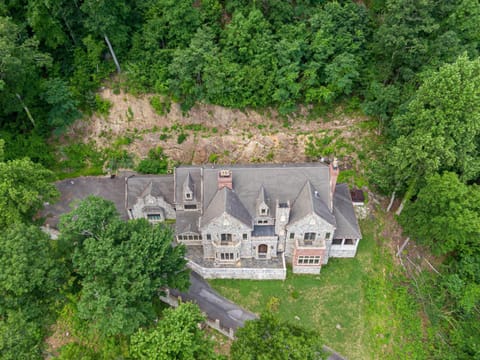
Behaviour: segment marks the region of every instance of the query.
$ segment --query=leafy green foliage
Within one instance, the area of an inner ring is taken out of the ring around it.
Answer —
[[[177,139],[177,143],[179,144],[181,144],[188,138],[188,134],[183,132],[182,132],[178,135]]]
[[[36,164],[27,159],[15,160],[0,163],[0,227],[5,228],[7,225],[23,221],[30,221],[34,214],[42,207],[44,202],[52,201],[58,196],[58,192],[54,186],[50,183],[53,179],[53,174],[38,164]]]
[[[163,153],[163,149],[160,147],[154,148],[156,149],[151,149],[148,154],[148,158],[141,160],[136,169],[139,172],[145,174],[165,174],[168,172],[169,164],[168,157]]]
[[[231,350],[231,355],[232,359],[282,359],[321,359],[326,357],[322,349],[322,343],[315,333],[292,324],[280,321],[273,312],[264,312],[258,320],[247,321],[244,327],[239,329],[236,334],[237,338],[232,345]]]
[[[171,243],[173,236],[171,229],[163,225],[153,226],[143,219],[126,222],[120,219],[112,203],[102,199],[91,196],[79,203],[77,208],[62,218],[60,229],[67,248],[71,246],[73,271],[79,277],[81,285],[80,296],[77,304],[78,318],[88,322],[89,326],[104,336],[122,335],[130,335],[141,326],[149,323],[156,317],[152,300],[161,287],[166,286],[182,289],[188,284],[188,272],[185,268],[184,254],[185,250],[183,246],[172,247]]]
[[[2,117],[17,115],[23,120],[16,125],[25,129],[35,125],[30,123],[31,121],[24,109],[29,107],[38,101],[40,78],[43,67],[51,65],[51,57],[47,54],[40,51],[38,42],[35,38],[25,37],[21,30],[21,28],[10,19],[5,17],[0,17],[0,64],[0,114]],[[0,125],[9,125],[2,122],[1,120]]]
[[[463,180],[475,180],[480,174],[479,149],[477,140],[480,133],[480,89],[477,85],[480,80],[480,59],[470,60],[464,54],[453,64],[444,65],[439,70],[428,75],[407,106],[404,113],[395,117],[393,121],[397,135],[382,166],[381,173],[383,178],[389,180],[392,187],[403,187],[425,176],[429,176],[437,172],[446,171],[454,171],[460,175]]]
[[[115,171],[121,168],[133,168],[134,164],[133,160],[132,155],[128,153],[126,149],[122,149],[118,146],[114,146],[116,147],[106,149],[105,152],[108,160],[107,165],[110,170]]]
[[[44,332],[39,323],[30,319],[21,311],[14,311],[9,311],[0,317],[0,357],[6,360],[29,359],[41,359],[43,345],[42,343]]]
[[[455,251],[462,253],[480,252],[476,239],[480,236],[480,190],[476,185],[468,186],[462,183],[454,173],[445,173],[441,175],[434,175],[427,179],[426,185],[418,193],[416,201],[407,206],[400,219],[405,231],[413,237],[420,243],[429,246],[435,254],[445,254]]]
[[[55,262],[49,236],[41,231],[38,227],[26,225],[19,223],[6,228],[0,235],[0,290],[2,294],[0,301],[0,314],[4,314],[7,309],[27,308],[31,317],[34,313],[39,316],[61,284],[61,278],[60,271]]]
[[[53,359],[60,360],[68,360],[72,359],[87,360],[100,360],[101,356],[91,349],[85,346],[83,346],[77,343],[70,343],[60,348],[60,355]]]
[[[50,109],[47,115],[48,124],[58,132],[62,132],[69,125],[75,120],[81,116],[81,114],[77,108],[78,102],[74,100],[66,82],[60,78],[53,78],[45,81],[42,85],[42,96],[46,103],[50,105]]]
[[[0,235],[0,291],[2,295],[0,299],[0,355],[1,359],[40,358],[45,332],[45,326],[50,318],[50,310],[55,301],[59,299],[59,291],[64,279],[64,270],[56,260],[50,238],[37,227],[20,223],[16,223],[4,229]]]
[[[447,172],[442,175],[437,174],[427,179],[426,185],[419,191],[416,201],[407,205],[400,218],[405,232],[421,243],[429,247],[434,254],[446,255],[445,263],[441,268],[443,276],[423,275],[422,280],[423,298],[427,299],[426,306],[436,330],[445,340],[436,348],[441,357],[466,359],[474,358],[480,354],[476,345],[479,331],[480,285],[480,247],[477,240],[480,235],[480,190],[477,185],[464,185],[456,174]]]
[[[207,334],[201,330],[199,326],[205,319],[198,306],[192,303],[182,303],[175,309],[170,308],[163,311],[163,316],[154,328],[147,330],[141,329],[131,336],[131,353],[134,359],[157,360],[181,359],[188,360],[201,360],[220,359],[221,357],[215,354],[213,350],[213,343],[207,338]]]
[[[319,137],[315,137],[311,135],[307,139],[305,146],[305,155],[311,160],[318,160],[319,158],[328,156],[332,154],[334,150],[331,144],[333,139],[333,136],[324,135]]]
[[[97,112],[105,117],[107,117],[113,104],[108,100],[101,98],[101,96],[97,94],[95,97],[96,108]]]
[[[86,175],[99,175],[103,173],[103,166],[105,162],[105,154],[104,154],[97,150],[94,143],[90,143],[86,144],[82,143],[73,143],[62,147],[58,147],[58,156],[62,158],[62,160],[56,163],[53,167],[59,178]]]
[[[157,114],[162,116],[167,114],[170,112],[171,104],[169,99],[161,98],[157,96],[155,96],[150,99],[150,103]]]

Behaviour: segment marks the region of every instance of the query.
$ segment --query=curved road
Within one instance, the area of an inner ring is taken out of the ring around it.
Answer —
[[[207,282],[199,275],[193,271],[191,271],[190,280],[191,284],[188,292],[180,292],[171,288],[170,293],[175,297],[181,296],[182,300],[195,302],[206,315],[211,320],[219,319],[222,327],[227,329],[231,328],[235,331],[238,327],[242,327],[245,321],[256,319],[256,315],[244,309],[223,297],[213,290]]]

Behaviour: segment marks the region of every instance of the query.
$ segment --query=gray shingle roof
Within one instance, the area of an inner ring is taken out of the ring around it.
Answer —
[[[193,211],[177,211],[176,216],[175,230],[177,234],[180,234],[188,232],[199,233],[198,225],[199,221],[200,213]]]
[[[193,180],[189,172],[186,177],[183,186],[183,190],[184,192],[187,191],[193,192],[194,188],[194,185]]]
[[[174,201],[178,204],[184,204],[184,188],[185,184],[188,184],[194,192],[194,198],[196,202],[202,202],[201,183],[201,178],[202,168],[197,166],[182,166],[175,169],[175,190]]]
[[[290,201],[292,204],[299,191],[304,185],[306,181],[310,181],[312,185],[318,192],[319,197],[327,207],[330,206],[330,184],[329,167],[325,163],[312,163],[300,164],[242,165],[222,167],[231,170],[233,175],[233,189],[240,199],[250,214],[255,215],[259,191],[263,185],[267,203],[270,209],[270,215],[275,217],[275,204],[276,200],[283,202]],[[203,166],[204,186],[204,204],[209,204],[215,195],[217,190],[217,174],[220,169],[214,166]]]
[[[132,208],[137,201],[138,198],[144,197],[149,194],[156,197],[163,197],[168,203],[172,204],[173,202],[174,179],[171,175],[159,176],[151,176],[135,175],[127,178],[127,209]]]
[[[238,197],[235,191],[231,190],[225,187],[219,190],[218,190],[210,203],[206,209],[201,219],[201,227],[206,225],[216,218],[220,216],[224,213],[226,213],[250,227],[252,226],[252,218],[247,210]]]
[[[289,223],[292,224],[298,221],[311,214],[315,214],[334,226],[336,225],[336,221],[334,216],[329,210],[327,205],[321,200],[319,192],[314,188],[310,181],[307,181],[304,185],[293,204]]]
[[[334,212],[337,222],[337,228],[334,235],[334,238],[345,238],[358,239],[362,238],[361,232],[358,223],[355,213],[349,189],[347,184],[337,184],[335,189],[334,200]]]

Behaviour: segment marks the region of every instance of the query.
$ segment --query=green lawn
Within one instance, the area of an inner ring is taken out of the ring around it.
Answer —
[[[397,266],[393,264],[392,255],[385,246],[381,246],[384,241],[375,235],[380,231],[372,220],[362,222],[363,239],[359,245],[357,256],[353,259],[330,259],[328,265],[323,267],[320,275],[295,275],[290,272],[285,281],[213,280],[209,283],[223,295],[235,302],[256,313],[261,313],[270,298],[275,297],[279,299],[279,316],[285,320],[315,329],[324,343],[350,359],[373,359],[424,358],[423,331],[417,307],[406,290],[405,280]]]

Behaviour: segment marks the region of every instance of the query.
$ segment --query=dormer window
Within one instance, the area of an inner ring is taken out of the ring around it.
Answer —
[[[189,172],[188,174],[183,185],[184,200],[189,201],[193,200],[194,185],[193,180],[190,174]]]
[[[268,209],[266,208],[261,208],[260,211],[261,209],[260,213],[261,211],[261,215],[267,215],[268,213]]]

